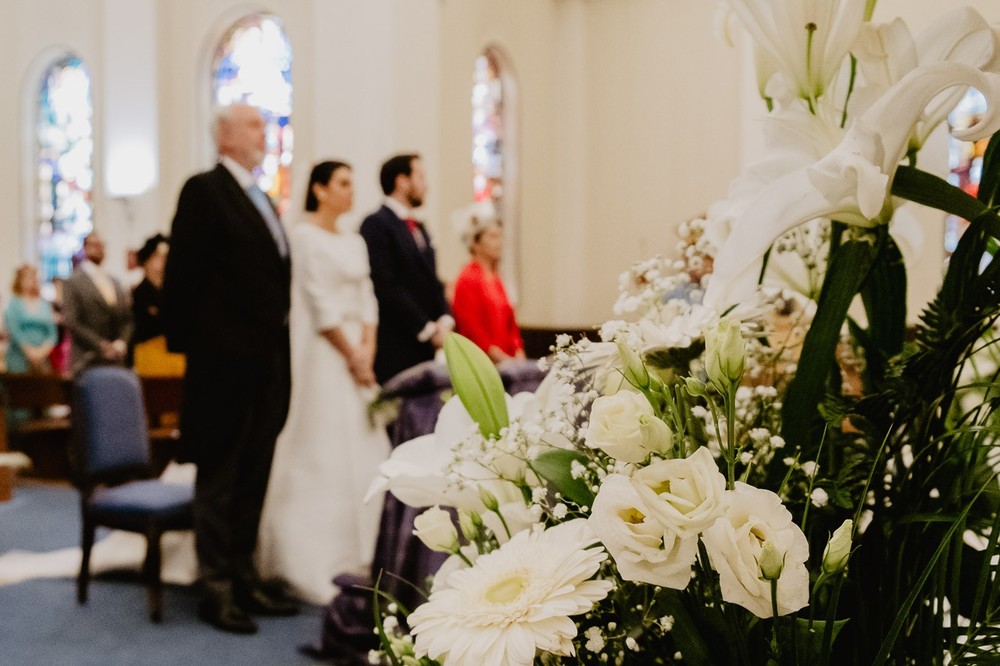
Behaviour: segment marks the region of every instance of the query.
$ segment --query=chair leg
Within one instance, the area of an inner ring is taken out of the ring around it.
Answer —
[[[161,566],[161,553],[160,540],[162,532],[158,526],[150,526],[147,530],[147,551],[144,566],[144,576],[146,580],[148,604],[151,620],[155,623],[162,622],[162,583],[160,574]]]
[[[78,576],[77,585],[77,595],[78,603],[82,605],[87,603],[88,595],[88,589],[90,574],[90,562],[91,550],[93,546],[95,537],[96,525],[85,508],[82,517],[82,535],[81,544],[82,554],[80,571]]]

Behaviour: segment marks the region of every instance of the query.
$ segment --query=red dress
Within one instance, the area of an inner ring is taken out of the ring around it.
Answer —
[[[494,345],[510,356],[523,349],[522,339],[502,281],[499,276],[490,274],[477,261],[470,261],[461,271],[455,282],[452,307],[457,332],[467,337],[485,351]]]

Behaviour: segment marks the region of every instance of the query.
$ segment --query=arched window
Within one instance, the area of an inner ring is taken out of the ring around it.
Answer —
[[[38,97],[35,136],[35,162],[37,201],[37,246],[42,280],[47,283],[56,277],[68,277],[72,271],[72,257],[82,248],[82,240],[93,228],[92,194],[94,177],[93,166],[94,139],[93,134],[93,113],[90,72],[78,56],[66,54],[51,63],[43,74]]]
[[[949,163],[948,181],[976,197],[981,176],[983,158],[988,141],[988,137],[976,142],[961,141],[949,135],[948,143]],[[953,129],[963,129],[972,125],[987,109],[986,98],[977,90],[970,88],[948,118],[949,127]],[[948,215],[945,224],[945,249],[948,256],[955,250],[959,239],[969,222],[954,215]]]
[[[504,258],[501,270],[512,301],[517,301],[517,257],[514,250],[517,246],[516,199],[516,156],[513,151],[515,127],[513,115],[514,84],[505,56],[496,47],[489,47],[475,60],[472,91],[472,142],[473,196],[476,201],[492,201],[499,218],[504,226]]]
[[[504,108],[503,88],[498,61],[491,51],[486,51],[475,60],[472,96],[472,116],[473,138],[472,156],[474,197],[476,201],[493,200],[499,215],[502,206],[503,184]]]
[[[220,107],[242,101],[260,108],[266,120],[267,151],[258,175],[259,186],[275,201],[282,212],[287,208],[290,194],[290,170],[293,146],[293,133],[291,124],[292,100],[292,49],[279,18],[271,14],[255,13],[245,17],[233,25],[225,34],[216,48],[212,70],[213,102]]]

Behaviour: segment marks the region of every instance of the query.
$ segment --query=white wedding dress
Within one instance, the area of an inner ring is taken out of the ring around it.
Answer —
[[[258,539],[257,564],[262,577],[277,576],[289,582],[301,598],[314,603],[327,603],[336,591],[331,579],[339,573],[360,571],[371,563],[378,527],[382,502],[362,503],[367,490],[389,452],[389,443],[383,427],[370,424],[366,409],[375,391],[360,389],[353,381],[343,356],[318,331],[337,326],[352,344],[360,342],[363,325],[377,323],[377,304],[369,277],[368,255],[364,240],[355,232],[332,233],[307,222],[293,228],[292,391],[289,419],[278,441]]]
[[[363,323],[376,323],[377,307],[370,281],[367,251],[363,239],[354,232],[332,233],[302,221],[291,232],[294,277],[291,320],[292,354],[292,394],[288,422],[278,439],[258,538],[257,567],[262,578],[284,578],[302,600],[325,605],[337,591],[331,579],[339,573],[360,571],[372,561],[382,502],[362,503],[367,489],[390,450],[383,427],[370,425],[366,407],[373,393],[355,386],[342,355],[317,332],[337,325],[352,343],[360,340]],[[80,548],[69,548],[43,553],[13,551],[0,555],[0,586],[31,578],[76,576],[80,568]],[[146,546],[142,535],[113,531],[92,547],[91,572],[141,568]],[[190,584],[196,580],[198,567],[191,532],[171,532],[163,536],[162,578],[167,583]],[[194,483],[194,465],[169,465],[162,478],[175,483]]]

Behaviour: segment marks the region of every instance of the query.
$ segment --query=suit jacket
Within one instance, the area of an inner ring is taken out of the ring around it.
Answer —
[[[63,289],[63,311],[65,324],[71,335],[71,371],[75,374],[90,366],[106,363],[101,354],[101,343],[122,340],[127,343],[131,338],[133,325],[130,294],[117,279],[111,278],[116,294],[116,304],[109,305],[89,275],[79,267],[66,282]]]
[[[425,241],[424,247],[420,248],[405,223],[389,207],[383,206],[363,221],[359,231],[368,246],[371,275],[379,310],[375,372],[379,382],[383,383],[399,372],[434,357],[434,349],[431,343],[418,341],[417,337],[426,324],[449,312],[442,285],[437,276],[435,252],[422,225],[418,228]]]
[[[170,351],[181,352],[189,356],[236,360],[264,356],[287,349],[291,270],[290,258],[282,257],[265,221],[247,194],[228,170],[220,164],[210,171],[193,176],[183,185],[171,230],[171,245],[165,270],[161,314]]]

